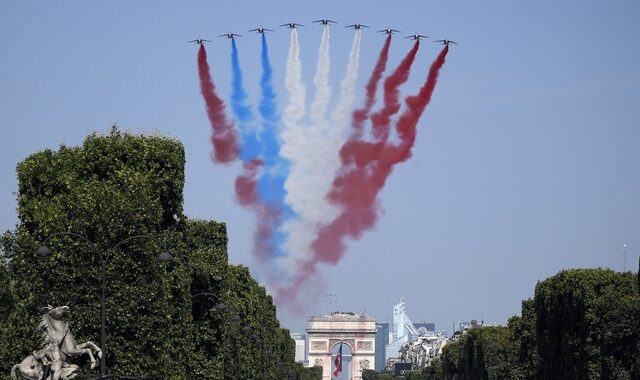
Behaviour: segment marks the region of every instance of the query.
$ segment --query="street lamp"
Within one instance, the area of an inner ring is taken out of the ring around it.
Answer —
[[[100,374],[101,378],[105,378],[107,349],[106,340],[106,308],[105,304],[106,296],[106,264],[112,253],[121,245],[129,241],[142,239],[157,240],[157,238],[151,235],[140,235],[129,237],[120,241],[104,252],[98,248],[97,244],[92,241],[88,238],[80,234],[69,232],[59,232],[51,235],[44,240],[42,245],[37,251],[38,255],[45,257],[51,256],[52,252],[45,244],[51,239],[58,236],[68,236],[78,238],[83,240],[91,246],[95,252],[98,252],[101,262],[101,297],[100,301],[101,305],[101,346],[102,352]],[[173,260],[172,254],[163,251],[156,259],[166,265],[170,264]]]
[[[205,297],[212,301],[218,301],[214,308],[221,313],[225,314],[224,312],[228,309],[233,311],[234,315],[231,319],[233,322],[239,324],[242,319],[233,306],[229,306],[223,302],[218,294],[207,292],[203,292],[192,295],[191,296],[192,301],[198,297]],[[222,359],[222,364],[223,372],[225,369],[226,346],[224,346],[224,351],[225,355]],[[241,330],[246,333],[250,331],[250,326],[244,325]],[[191,367],[188,362],[189,373],[187,378],[191,378]],[[224,318],[226,324],[227,319],[226,315]]]
[[[587,337],[586,342],[589,344],[593,343],[593,340],[592,335],[597,334],[598,339],[603,338],[610,338],[614,335],[613,334],[611,331],[607,331],[603,335],[601,330],[597,330],[597,331],[590,332],[589,337]]]
[[[607,331],[602,334],[602,330],[598,330],[596,331],[590,332],[589,337],[587,337],[586,342],[590,344],[594,341],[591,335],[598,334],[598,338],[602,337],[607,338],[611,338],[615,335],[611,330]],[[640,330],[632,325],[624,323],[617,323],[613,325],[612,324],[611,329],[620,328],[624,327],[632,331],[640,340]]]

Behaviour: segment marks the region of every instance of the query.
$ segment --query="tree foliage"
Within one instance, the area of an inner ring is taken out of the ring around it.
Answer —
[[[619,378],[622,373],[639,378],[638,365],[640,358],[638,329],[640,318],[638,303],[637,280],[631,272],[619,273],[603,269],[577,269],[563,271],[537,285],[534,300],[537,349],[540,356],[540,364],[536,377],[548,379],[605,377],[606,378]]]
[[[577,269],[563,271],[537,284],[533,299],[522,302],[522,314],[511,318],[506,327],[494,327],[482,326],[469,329],[455,341],[446,345],[441,358],[423,371],[424,379],[597,379],[640,379],[640,284],[636,275],[630,272],[620,273],[605,269]]]
[[[184,150],[180,142],[164,137],[134,135],[120,132],[114,128],[108,136],[89,135],[80,147],[62,147],[57,151],[47,150],[31,155],[18,165],[18,215],[20,221],[15,230],[5,233],[0,240],[0,373],[8,375],[9,369],[39,346],[38,336],[34,332],[40,308],[48,304],[71,306],[70,326],[78,342],[91,340],[100,345],[101,258],[105,258],[107,327],[107,365],[109,373],[171,379],[219,379],[233,377],[247,379],[280,379],[285,371],[293,371],[293,341],[277,321],[273,301],[244,268],[228,265],[226,226],[222,223],[189,219],[183,214]],[[163,250],[169,250],[175,259],[173,265],[167,268],[156,261]],[[41,257],[35,252],[45,241],[54,254],[47,258]],[[67,235],[46,239],[58,232],[72,232],[86,237],[92,243]],[[136,239],[114,247],[116,243],[137,235],[151,235],[152,239]],[[244,335],[239,325],[250,325],[257,339]],[[233,319],[234,313],[240,314],[240,322]]]

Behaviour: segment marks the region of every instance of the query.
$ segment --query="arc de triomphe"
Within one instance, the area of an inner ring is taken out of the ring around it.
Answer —
[[[310,366],[318,365],[323,367],[323,380],[332,380],[333,367],[332,352],[337,351],[333,348],[343,342],[343,352],[351,351],[350,369],[343,365],[343,372],[348,371],[352,374],[353,380],[361,380],[361,373],[363,369],[375,369],[375,336],[376,332],[375,319],[347,312],[334,312],[333,314],[310,317],[306,331],[308,335],[308,358]]]

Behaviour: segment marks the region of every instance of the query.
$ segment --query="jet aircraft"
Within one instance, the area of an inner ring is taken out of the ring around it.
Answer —
[[[273,32],[273,30],[265,28],[259,27],[261,28],[256,28],[248,31],[253,32],[255,32],[259,34],[264,34],[266,32]]]
[[[202,39],[198,38],[187,42],[188,43],[192,43],[200,45],[202,45],[206,42],[211,42],[210,40]]]
[[[449,46],[449,44],[459,44],[456,42],[451,40],[445,39],[443,40],[437,40],[433,42],[438,43],[440,43],[444,45]]]
[[[361,24],[354,24],[346,26],[346,28],[352,28],[356,30],[358,30],[364,27],[367,28],[369,28],[369,26]]]
[[[322,25],[329,25],[331,23],[336,23],[338,22],[328,19],[321,19],[313,21],[313,23],[318,23]]]
[[[379,33],[392,34],[395,32],[401,32],[401,31],[389,28],[385,29],[376,31]]]
[[[415,40],[420,40],[422,38],[428,38],[428,36],[420,34],[416,34],[408,36],[404,37],[406,38],[409,38]]]
[[[234,39],[236,37],[241,37],[243,36],[238,34],[232,33],[227,33],[225,34],[220,35],[217,37],[223,37],[229,39]]]
[[[279,26],[286,27],[287,27],[291,29],[295,29],[298,26],[303,26],[305,25],[294,23],[296,22],[289,22],[291,23],[282,24]]]

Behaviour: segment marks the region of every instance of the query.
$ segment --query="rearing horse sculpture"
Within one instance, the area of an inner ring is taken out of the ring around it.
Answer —
[[[69,311],[69,307],[65,306],[55,307],[47,306],[38,326],[38,330],[42,332],[42,342],[40,350],[34,352],[20,363],[13,366],[11,373],[12,379],[17,380],[16,371],[29,380],[67,380],[77,376],[78,365],[68,363],[69,359],[85,354],[89,356],[92,370],[95,366],[96,362],[92,349],[97,353],[99,359],[102,355],[102,350],[90,340],[81,344],[77,344],[73,335],[69,330],[67,322],[62,320],[63,315]]]

